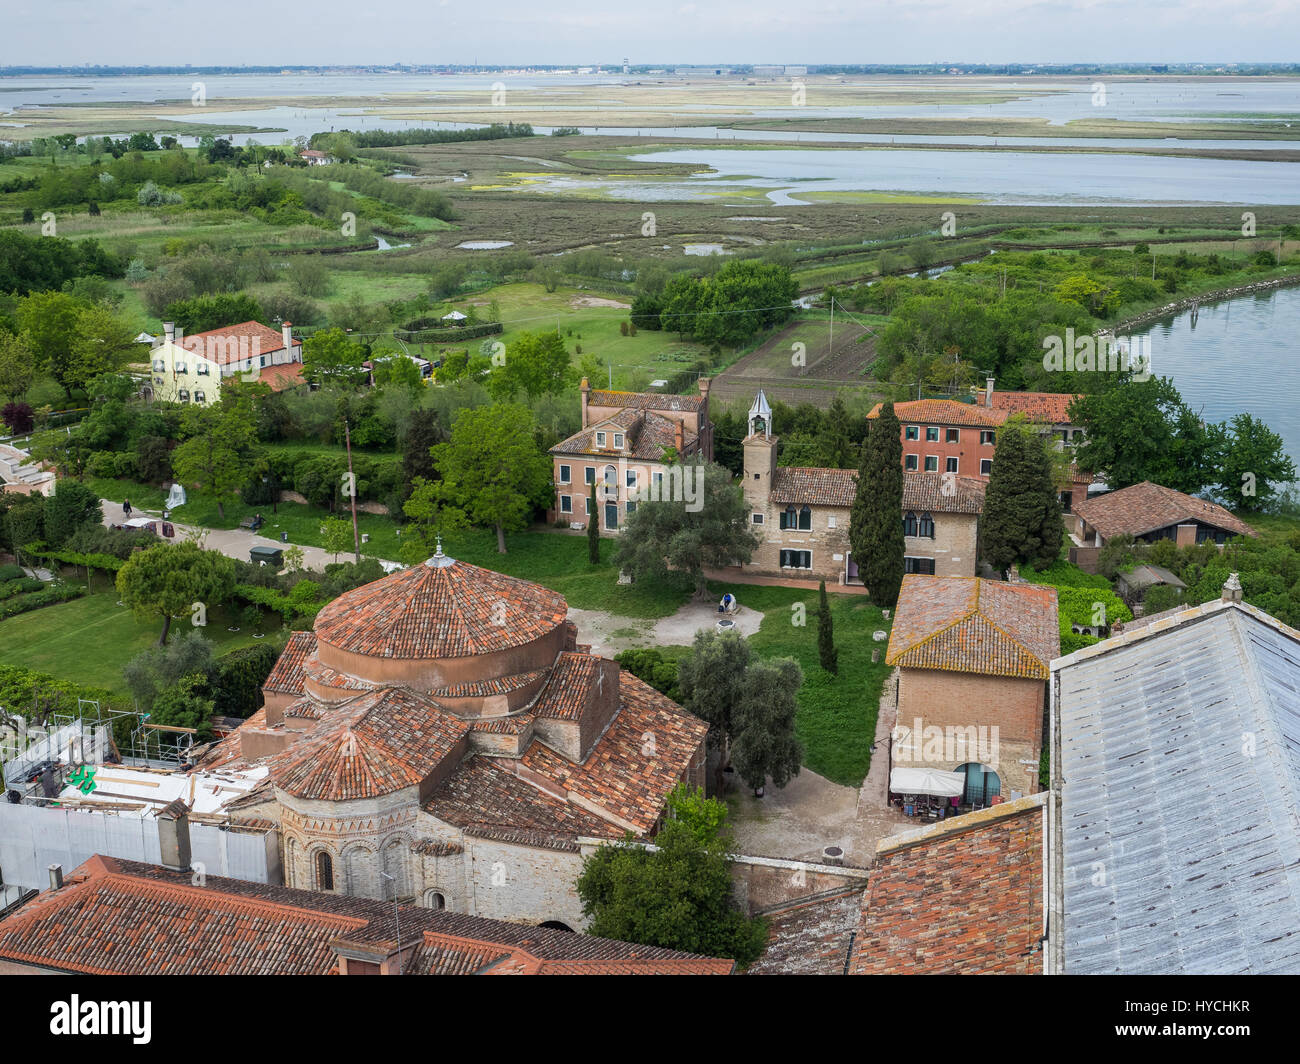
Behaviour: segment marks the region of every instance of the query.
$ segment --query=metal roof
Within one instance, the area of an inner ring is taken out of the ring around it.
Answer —
[[[1058,737],[1054,773],[1063,777],[1054,877],[1065,914],[1059,927],[1066,973],[1282,973],[1300,969],[1300,634],[1249,605],[1214,601],[1054,661]]]

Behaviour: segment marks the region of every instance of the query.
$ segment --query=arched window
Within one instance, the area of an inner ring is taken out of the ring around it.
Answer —
[[[542,928],[552,929],[569,933],[573,933],[573,929],[569,926],[561,921],[550,920],[540,923],[538,926]]]
[[[443,893],[436,891],[431,891],[426,894],[426,906],[435,910],[444,910],[446,907],[446,899]]]
[[[811,530],[811,511],[809,505],[804,505],[799,513],[799,521],[798,526],[800,530]]]
[[[922,513],[919,518],[917,535],[921,537],[935,539],[935,526],[931,513]]]
[[[329,853],[323,850],[318,852],[315,859],[316,881],[316,889],[323,891],[334,891],[333,861]]]
[[[971,762],[960,766],[954,771],[965,776],[965,787],[962,800],[963,804],[982,807],[990,805],[992,798],[1000,795],[1000,778],[995,771],[979,763]]]
[[[915,537],[917,534],[917,518],[914,512],[910,511],[904,514],[903,523],[903,529],[905,537]]]
[[[789,505],[781,515],[780,520],[780,528],[783,530],[797,528],[798,519],[797,512],[793,505]]]

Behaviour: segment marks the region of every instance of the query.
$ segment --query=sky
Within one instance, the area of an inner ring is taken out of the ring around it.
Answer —
[[[401,0],[364,4],[351,0],[218,0],[196,3],[119,0],[6,0],[0,12],[0,65],[301,65],[421,63],[593,65],[630,59],[633,64],[743,63],[1286,62],[1300,60],[1300,0],[886,0],[690,0],[683,2],[608,0]]]

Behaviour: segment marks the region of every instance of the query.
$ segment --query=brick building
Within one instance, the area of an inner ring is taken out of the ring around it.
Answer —
[[[886,663],[899,668],[897,725],[891,745],[891,764],[960,772],[967,779],[962,804],[976,806],[1037,791],[1050,666],[1060,649],[1056,589],[1042,585],[1010,584],[976,578],[946,578],[905,575],[886,654]]]
[[[339,596],[319,613],[312,632],[295,633],[265,685],[265,706],[196,762],[197,768],[265,768],[265,781],[227,807],[231,817],[272,822],[281,834],[285,885],[373,898],[394,897],[476,915],[578,927],[585,923],[574,885],[583,861],[577,839],[654,835],[667,794],[679,780],[703,783],[706,725],[636,678],[580,646],[563,597],[545,588],[444,557],[440,551],[428,561]]]
[[[646,490],[655,494],[672,489],[673,478],[682,476],[681,466],[672,471],[666,456],[673,453],[686,465],[713,460],[713,427],[709,419],[709,378],[700,378],[698,396],[592,390],[586,378],[581,381],[581,430],[552,448],[556,505],[548,514],[549,521],[564,520],[581,527],[590,520],[591,486],[596,484],[601,534],[613,534],[636,507],[638,493]]]
[[[850,510],[856,491],[857,471],[844,469],[788,467],[776,465],[779,440],[770,433],[771,411],[761,390],[750,412],[748,435],[744,442],[743,492],[751,513],[751,527],[763,540],[745,571],[763,575],[827,580],[828,584],[862,585],[849,543]],[[978,523],[984,496],[984,484],[976,478],[930,473],[905,473],[901,519],[904,527],[906,571],[950,576],[975,574],[978,550]]]

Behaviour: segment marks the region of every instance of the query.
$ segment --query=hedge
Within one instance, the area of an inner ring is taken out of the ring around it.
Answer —
[[[310,622],[326,603],[320,602],[309,602],[294,598],[271,588],[264,588],[246,584],[237,584],[234,588],[234,595],[237,599],[270,609],[281,614],[287,624],[292,624],[298,619]]]
[[[51,550],[43,547],[39,544],[29,544],[22,549],[25,554],[38,559],[64,564],[115,572],[121,569],[125,561],[112,555],[101,553],[84,553],[62,550]]]
[[[394,329],[393,333],[394,337],[408,343],[445,343],[478,338],[503,332],[502,322],[490,322],[454,327],[425,327],[424,323],[434,319],[417,319],[400,328]]]
[[[37,579],[23,576],[17,579],[6,581],[0,585],[0,601],[6,600],[20,594],[37,591],[44,586],[43,582]]]
[[[86,594],[86,589],[72,585],[60,585],[22,595],[0,602],[0,621],[23,613],[49,605],[72,600]]]

